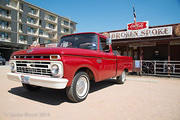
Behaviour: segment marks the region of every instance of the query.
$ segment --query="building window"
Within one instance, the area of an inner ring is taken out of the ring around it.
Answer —
[[[69,22],[68,21],[64,21],[64,25],[68,26],[69,24]]]
[[[19,20],[22,21],[22,15],[23,14],[19,13]]]
[[[8,28],[9,26],[9,22],[0,20],[0,27],[4,29],[4,28]]]
[[[48,23],[48,27],[52,29],[55,29],[55,25]]]
[[[19,30],[22,31],[23,27],[22,29],[22,24],[19,24]]]
[[[22,35],[20,35],[19,38],[21,41],[26,41],[26,36]]]
[[[47,15],[46,13],[45,18],[46,19],[47,19],[51,21],[55,21],[56,19],[56,17],[51,15]]]
[[[28,27],[27,29],[29,33],[31,33],[35,34],[36,33],[36,29],[31,27]]]
[[[7,3],[9,5],[15,8],[17,7],[17,1],[13,0],[8,0]]]
[[[30,13],[36,15],[37,14],[37,10],[36,10],[32,8],[30,8]]]
[[[70,27],[74,27],[74,24],[72,23],[70,23]]]
[[[27,30],[29,32],[31,32],[31,27],[28,27]]]
[[[67,33],[69,32],[69,29],[65,28],[64,27],[64,32]]]
[[[36,37],[32,37],[32,41],[36,41],[38,39]]]
[[[39,25],[42,26],[42,20],[39,20]]]
[[[0,7],[0,14],[3,16],[7,16],[8,18],[9,14],[9,10],[1,9]]]
[[[23,3],[20,3],[20,10],[23,10]]]
[[[36,19],[29,17],[28,17],[27,21],[30,23],[36,24]]]
[[[70,29],[70,33],[73,33],[74,32],[73,29]]]
[[[49,32],[48,36],[51,40],[52,39],[55,37],[55,34],[50,34]]]
[[[44,40],[44,44],[47,44],[51,43],[51,40]]]
[[[0,38],[3,39],[8,39],[9,37],[8,33],[4,32],[0,32]]]
[[[45,32],[41,29],[39,29],[39,35],[43,35],[44,33]]]
[[[41,29],[39,29],[39,35],[47,36],[47,32]]]
[[[50,15],[49,14],[49,19],[53,21],[55,21],[55,17]]]
[[[39,35],[43,35],[43,30],[41,28],[39,31]]]
[[[11,4],[10,3],[10,0],[6,0],[7,5]]]

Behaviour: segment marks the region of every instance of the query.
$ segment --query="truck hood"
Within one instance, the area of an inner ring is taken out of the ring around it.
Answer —
[[[98,53],[96,52],[98,51],[85,49],[75,48],[62,48],[54,47],[52,48],[35,48],[23,50],[14,52],[12,55],[50,55],[54,54],[67,55],[76,55],[80,56],[78,55],[83,56],[94,56]]]

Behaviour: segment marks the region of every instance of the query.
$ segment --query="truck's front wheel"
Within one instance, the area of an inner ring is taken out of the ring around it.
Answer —
[[[116,83],[120,84],[124,84],[126,79],[126,72],[124,70],[121,75],[117,77],[116,78]]]
[[[85,72],[81,72],[81,71],[77,73],[73,79],[71,86],[66,89],[66,92],[67,96],[71,101],[76,102],[80,102],[86,99],[87,95],[88,96],[90,84],[89,81],[89,77],[87,73]]]

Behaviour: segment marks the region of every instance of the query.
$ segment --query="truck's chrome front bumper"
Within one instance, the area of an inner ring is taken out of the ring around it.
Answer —
[[[63,78],[54,78],[50,77],[38,76],[28,74],[14,73],[8,73],[7,77],[8,77],[9,80],[20,82],[26,82],[24,83],[29,84],[39,86],[50,88],[59,89],[64,89],[66,86],[68,82],[68,80]],[[29,79],[26,79],[26,81],[23,80],[24,76],[25,77]]]

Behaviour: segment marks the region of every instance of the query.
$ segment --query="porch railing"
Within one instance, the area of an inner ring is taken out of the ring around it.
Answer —
[[[180,77],[180,61],[163,61],[147,60],[142,60],[141,62],[140,60],[141,68],[141,74],[144,75],[151,75],[166,76],[175,76]]]

